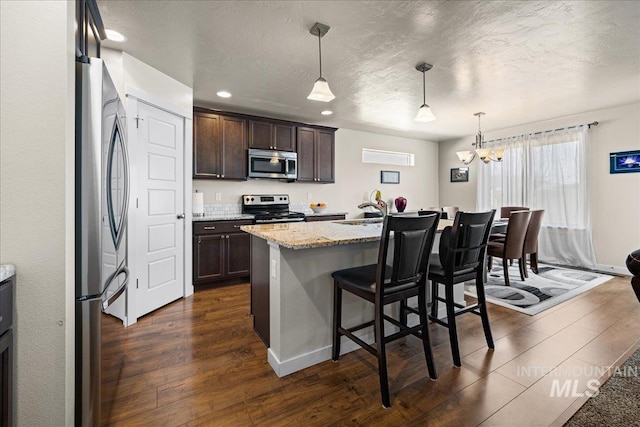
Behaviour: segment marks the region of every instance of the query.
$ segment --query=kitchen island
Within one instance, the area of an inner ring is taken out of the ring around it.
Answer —
[[[240,228],[251,235],[251,311],[254,317],[254,329],[268,347],[268,360],[277,375],[281,377],[321,362],[331,359],[332,328],[333,280],[330,273],[341,269],[376,263],[382,228],[381,219],[366,219],[302,223],[287,223],[244,226]],[[373,305],[346,292],[343,298],[343,324],[350,325],[373,319]],[[356,344],[344,338],[341,350],[343,354],[359,348]],[[373,329],[363,329],[359,335],[367,342],[373,342]],[[465,303],[461,285],[454,299],[459,302]],[[452,224],[452,220],[440,220],[438,230]]]

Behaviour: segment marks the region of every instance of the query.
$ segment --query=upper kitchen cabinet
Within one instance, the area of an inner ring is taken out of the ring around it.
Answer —
[[[247,174],[247,163],[246,159],[247,139],[246,132],[247,120],[241,117],[195,110],[194,114],[193,137],[193,178],[222,179],[233,179],[246,180]]]
[[[297,181],[304,182],[310,182],[331,183],[335,182],[335,129],[322,129],[307,127],[297,127],[297,134],[298,176]]]
[[[249,120],[249,148],[263,149],[268,150],[296,151],[295,136],[295,126],[286,123],[282,123],[260,120]]]

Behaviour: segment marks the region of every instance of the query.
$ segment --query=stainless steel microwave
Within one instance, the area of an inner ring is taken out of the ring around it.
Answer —
[[[297,179],[297,153],[293,152],[269,150],[248,149],[248,177],[253,178],[268,178],[294,180]]]

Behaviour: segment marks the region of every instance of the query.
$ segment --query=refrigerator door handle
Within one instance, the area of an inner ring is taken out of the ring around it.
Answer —
[[[124,262],[113,272],[106,281],[106,285],[100,294],[88,295],[82,296],[76,299],[80,302],[101,300],[101,308],[104,312],[113,302],[119,298],[126,289],[129,279],[129,271]],[[125,274],[125,279],[111,295],[107,293],[111,285],[121,274]]]
[[[107,285],[103,291],[100,298],[101,302],[101,308],[103,312],[112,304],[123,294],[127,287],[129,280],[129,271],[124,262],[114,273],[110,278]],[[111,283],[121,275],[121,274],[125,274],[125,277],[123,281],[119,286],[110,296],[107,292]]]
[[[114,245],[117,251],[124,235],[124,228],[126,225],[126,217],[128,212],[129,192],[129,170],[128,155],[121,126],[119,119],[116,115],[111,136],[108,155],[106,179],[107,211],[110,225],[109,228]],[[112,182],[112,169],[116,148],[116,143],[119,144],[122,153],[123,161],[124,185],[123,204],[119,220],[117,224],[113,207]]]

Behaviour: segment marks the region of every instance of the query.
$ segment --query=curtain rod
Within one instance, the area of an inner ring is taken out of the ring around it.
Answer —
[[[590,123],[574,125],[555,129],[542,131],[533,133],[524,134],[496,139],[487,141],[484,143],[490,143],[496,141],[500,141],[506,139],[515,138],[527,135],[539,135],[548,132],[554,132],[567,129],[575,128],[581,126],[587,125],[589,130],[592,126],[596,127],[599,123],[598,121],[594,121]]]

